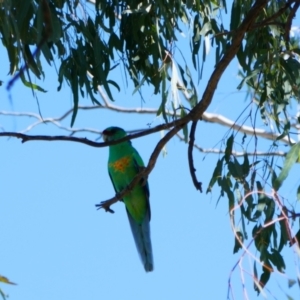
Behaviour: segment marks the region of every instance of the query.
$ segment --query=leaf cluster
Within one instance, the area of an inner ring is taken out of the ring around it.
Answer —
[[[227,139],[225,153],[218,161],[207,189],[207,193],[211,191],[216,182],[220,188],[220,198],[226,195],[228,199],[229,206],[229,210],[234,230],[235,238],[233,253],[237,252],[241,249],[247,249],[243,242],[248,238],[246,224],[254,224],[252,231],[252,237],[256,250],[260,253],[259,260],[262,265],[262,273],[259,280],[256,265],[254,263],[255,290],[259,293],[261,289],[266,285],[274,268],[283,273],[285,269],[285,265],[284,258],[281,253],[284,247],[290,242],[290,246],[297,241],[291,237],[290,228],[290,218],[294,218],[286,207],[280,202],[277,192],[282,185],[293,165],[298,161],[300,152],[300,143],[295,144],[287,154],[283,165],[278,176],[274,170],[272,162],[257,160],[250,164],[247,153],[244,154],[243,162],[239,162],[239,160],[232,155],[232,151],[234,143],[234,134]],[[270,177],[272,186],[274,191],[274,195],[269,195],[265,192],[261,181],[256,179],[257,175],[256,167],[260,164],[267,168],[268,172],[266,180]],[[236,228],[235,219],[238,210],[240,214],[240,228]]]
[[[183,91],[192,108],[196,105],[199,99],[192,78],[189,64],[182,54],[183,64],[175,55],[179,36],[186,33],[188,27],[192,28],[190,39],[190,46],[192,65],[197,71],[200,80],[206,58],[212,46],[215,50],[215,60],[217,65],[226,52],[238,28],[246,17],[254,1],[232,1],[231,16],[229,27],[220,18],[222,12],[227,13],[227,4],[225,0],[212,1],[204,0],[188,1],[166,0],[137,2],[130,0],[121,1],[95,0],[90,4],[74,0],[23,0],[0,1],[0,33],[2,44],[6,48],[10,64],[9,73],[13,75],[19,70],[19,76],[25,85],[40,91],[45,91],[41,86],[32,83],[31,74],[41,79],[45,76],[41,60],[42,55],[49,65],[59,62],[58,80],[60,89],[65,80],[73,91],[74,111],[71,123],[75,121],[80,97],[89,96],[94,104],[100,104],[95,95],[98,85],[103,86],[109,98],[113,100],[112,86],[120,91],[118,83],[112,79],[112,70],[122,64],[133,83],[136,91],[146,83],[153,87],[154,92],[163,95],[159,113],[164,113],[167,96],[170,91],[173,96],[178,91]],[[300,63],[298,57],[300,52],[298,43],[293,42],[289,37],[291,22],[296,10],[292,5],[295,1],[270,1],[248,31],[237,53],[237,58],[241,67],[242,80],[239,89],[245,84],[254,91],[263,118],[272,117],[280,128],[279,113],[285,112],[291,98],[299,98]],[[286,135],[290,127],[287,119],[282,135]],[[202,44],[202,56],[200,52]]]
[[[64,81],[68,83],[73,93],[74,111],[71,124],[75,121],[79,101],[79,97],[89,96],[93,103],[100,105],[95,96],[98,86],[103,86],[109,98],[113,100],[112,86],[120,91],[118,83],[112,79],[112,70],[122,64],[135,86],[134,93],[146,83],[152,86],[155,94],[160,92],[162,96],[162,103],[160,112],[165,111],[166,98],[169,92],[167,82],[171,83],[171,92],[180,91],[185,92],[192,107],[197,103],[198,99],[195,86],[187,63],[177,65],[174,56],[174,52],[178,38],[184,31],[181,27],[186,29],[193,23],[193,35],[191,39],[191,48],[193,64],[197,68],[196,62],[201,43],[201,37],[221,32],[222,28],[217,25],[216,16],[219,10],[226,8],[226,1],[164,1],[113,1],[103,0],[91,1],[95,5],[73,0],[25,0],[21,2],[16,0],[0,1],[0,33],[2,44],[6,48],[10,64],[9,73],[21,78],[22,82],[30,88],[45,92],[41,86],[32,83],[31,74],[40,79],[45,77],[41,56],[50,65],[59,63],[58,78],[60,90]],[[225,38],[221,36],[216,38],[219,49],[218,56],[222,53],[219,46],[219,41],[226,45]],[[203,51],[203,63],[208,50]],[[11,87],[16,77],[7,86]]]

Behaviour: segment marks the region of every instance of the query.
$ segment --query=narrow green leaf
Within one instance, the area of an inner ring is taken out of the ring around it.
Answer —
[[[289,240],[290,234],[288,225],[286,220],[284,219],[279,221],[281,233],[280,236],[280,241],[278,249],[278,252],[282,252],[280,251],[282,250],[284,245],[286,245]],[[284,206],[283,209],[283,210],[285,214],[287,214],[287,210]],[[279,217],[283,217],[284,216],[282,212],[279,216]]]
[[[234,139],[233,133],[227,140],[226,144],[225,155],[225,160],[228,164],[229,163],[231,154],[232,154],[232,151]]]
[[[113,85],[118,91],[119,93],[120,91],[120,87],[119,86],[115,81],[111,80],[107,80],[107,83]]]
[[[295,285],[296,281],[297,280],[292,279],[288,279],[288,287],[290,288]],[[289,299],[294,299],[290,297],[289,297]]]
[[[252,236],[254,240],[255,245],[258,251],[259,249],[260,251],[260,244],[261,232],[262,228],[261,225],[255,225],[253,228],[252,232]]]
[[[258,279],[258,274],[256,264],[256,260],[254,260],[254,268],[253,266],[254,272],[254,289],[255,291],[259,291],[259,287],[260,289]]]
[[[224,156],[221,160],[219,159],[215,168],[211,179],[208,186],[206,193],[208,193],[212,191],[212,188],[217,180],[219,179],[217,178],[221,178],[223,163]]]
[[[239,90],[243,87],[244,83],[251,79],[252,78],[257,76],[260,71],[261,70],[254,70],[252,71],[245,77],[243,79],[239,85],[238,85],[237,89],[239,89]]]
[[[85,76],[84,79],[87,95],[89,95],[91,99],[93,104],[98,104],[96,105],[102,106],[100,102],[96,99],[93,93],[89,79]]]
[[[146,76],[144,76],[140,82],[135,88],[132,93],[133,96],[142,86],[146,80]]]
[[[299,246],[300,242],[300,229],[299,229],[296,234],[292,239],[290,242],[290,248],[293,244],[298,243]]]
[[[250,170],[250,167],[248,155],[246,151],[244,154],[244,161],[242,165],[243,175],[243,176],[245,179],[248,175]]]
[[[254,188],[254,183],[256,175],[256,172],[255,169],[251,175],[250,184],[250,188],[252,192]]]
[[[51,65],[51,61],[53,61],[53,56],[51,52],[48,44],[46,43],[41,46],[41,50],[48,64]]]
[[[297,199],[300,200],[300,186],[299,184],[297,191]]]
[[[198,14],[196,14],[193,24],[194,24],[192,42],[192,61],[195,69],[197,69],[196,62],[196,57],[198,54],[200,48],[201,42],[201,36],[200,32],[201,30],[200,15]]]
[[[231,31],[236,29],[238,26],[240,22],[241,16],[241,4],[240,2],[235,0],[236,1],[232,1],[233,5],[232,3],[231,15],[230,28]]]
[[[242,182],[244,178],[243,174],[243,170],[241,165],[239,164],[238,160],[234,157],[233,156],[233,161],[229,161],[228,164],[228,169],[233,177],[237,180],[241,182]]]
[[[274,215],[275,209],[275,203],[273,199],[269,198],[267,198],[266,205],[266,209],[264,211],[266,217],[265,222],[266,223],[270,222],[272,219]]]
[[[300,142],[297,142],[299,143],[293,145],[290,150],[286,156],[283,167],[280,173],[276,179],[273,184],[273,187],[277,192],[281,186],[283,182],[287,177],[291,168],[296,162],[299,156],[300,148]]]
[[[272,254],[269,254],[269,258],[271,261],[276,267],[279,272],[284,273],[286,266],[284,260],[282,256],[277,250],[273,249],[272,250]]]
[[[188,127],[189,126],[185,125],[182,130],[183,132],[185,143],[188,143],[189,138],[188,133]],[[181,107],[181,118],[185,117],[186,115],[186,113],[184,107]]]
[[[185,74],[184,70],[179,63],[178,66],[181,76],[184,86],[185,90],[187,87],[187,80],[185,78],[184,74]]]
[[[46,93],[47,91],[45,90],[41,87],[40,86],[26,80],[24,74],[25,73],[20,73],[20,77],[23,84],[28,87],[34,90],[38,90],[38,91]]]
[[[6,296],[2,290],[0,288],[0,294],[3,300],[6,300],[7,299]]]
[[[31,52],[29,45],[24,45],[24,54],[26,61],[27,65],[32,72],[40,79],[41,73],[41,72]]]
[[[272,167],[268,162],[267,165],[267,166],[271,174],[271,181],[273,186],[274,184],[277,179],[277,175],[275,171]]]
[[[51,12],[50,16],[51,18],[52,32],[50,37],[51,41],[56,42],[62,37],[63,30],[62,27],[61,21],[58,17],[57,13],[54,7],[53,6],[49,6]]]
[[[239,63],[241,66],[244,72],[250,73],[249,72],[249,68],[246,62],[248,57],[244,51],[243,50],[243,46],[241,43],[241,45],[238,52],[237,51],[237,56]]]
[[[166,84],[165,73],[162,80],[162,89],[161,93],[162,97],[162,101],[157,113],[157,115],[163,114],[162,115],[166,123],[168,123],[168,121],[165,109],[165,104],[166,106],[168,92],[166,90]]]
[[[275,249],[278,249],[277,242],[277,237],[278,235],[276,230],[276,226],[273,226],[272,235],[273,233],[273,245]]]
[[[0,282],[2,282],[7,284],[16,285],[16,283],[10,281],[7,277],[0,275]]]
[[[272,272],[274,272],[274,270],[271,264],[269,259],[266,259],[263,264],[263,271]],[[270,253],[267,254],[270,255]]]
[[[113,49],[118,49],[116,50],[122,51],[122,43],[118,36],[113,32],[110,34],[110,38],[108,42],[109,48],[111,53],[111,57],[113,54]]]
[[[275,210],[275,201],[274,203],[273,199],[269,198],[262,194],[260,194],[259,199],[257,205],[257,209],[253,217],[253,219],[256,219],[261,216],[262,212],[264,212],[266,217],[265,222],[266,223],[267,223],[272,220]]]
[[[255,206],[255,204],[253,204],[254,200],[252,194],[251,195],[252,189],[251,191],[248,182],[244,180],[243,184],[244,188],[244,192],[245,200],[248,206],[247,205],[247,210],[245,212],[245,216],[249,221],[253,221],[252,217],[252,213]]]
[[[74,70],[72,70],[72,74],[71,87],[73,94],[73,101],[74,105],[73,108],[73,112],[71,120],[71,127],[73,126],[75,121],[78,110],[79,97],[78,92],[78,79],[77,75]]]
[[[17,68],[19,60],[18,53],[18,48],[11,44],[7,44],[9,45],[6,47],[10,63],[10,67],[9,74],[12,75],[14,74]]]
[[[240,243],[243,243],[244,239],[242,232],[238,231],[237,230],[235,238],[235,242],[233,251],[234,255],[237,251],[238,252],[239,249],[242,249],[242,244]],[[237,237],[238,235],[238,239]]]
[[[261,275],[260,279],[259,284],[261,288],[264,288],[267,283],[268,282],[270,278],[271,272],[267,270],[265,270]],[[259,295],[259,291],[257,291],[258,293]]]
[[[244,218],[246,214],[245,208],[243,203],[241,203],[240,207],[241,211],[241,215],[242,227],[242,232],[244,236],[245,241],[247,239],[248,239],[246,228],[245,222],[245,218]]]
[[[227,177],[223,176],[221,183],[221,187],[227,195],[228,199],[229,208],[229,212],[233,209],[235,201],[234,194],[232,190],[231,191],[232,183],[229,177]]]
[[[67,66],[68,68],[68,62],[67,60],[63,60],[60,66],[58,75],[58,79],[59,85],[57,89],[57,91],[60,91],[62,86],[63,80],[68,69]]]
[[[257,189],[259,192],[263,192],[263,188],[260,182],[261,181],[256,181]],[[263,197],[262,194],[259,194],[259,197]]]

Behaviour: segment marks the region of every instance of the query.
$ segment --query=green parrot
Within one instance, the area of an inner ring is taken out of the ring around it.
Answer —
[[[132,232],[135,242],[138,251],[146,272],[153,271],[153,258],[150,234],[150,221],[151,215],[149,197],[149,189],[148,182],[141,180],[129,193],[124,196],[122,200],[126,206],[126,210]],[[144,165],[143,161],[136,149],[132,145],[130,140],[118,144],[110,146],[109,147],[108,171],[116,193],[120,192],[130,184],[133,179]],[[126,132],[122,128],[116,127],[109,127],[102,132],[104,141],[114,141],[126,136]]]

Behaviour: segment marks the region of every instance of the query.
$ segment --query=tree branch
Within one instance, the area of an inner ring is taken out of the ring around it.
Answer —
[[[288,19],[284,27],[285,31],[284,37],[287,44],[289,43],[290,39],[290,33],[292,22],[292,20],[295,16],[296,12],[298,9],[300,5],[300,1],[295,1],[295,4],[291,10],[290,15],[289,13]]]
[[[198,181],[197,177],[195,172],[196,170],[194,166],[193,156],[193,152],[195,137],[195,133],[197,125],[197,121],[193,121],[192,124],[190,132],[189,140],[188,153],[188,158],[189,168],[193,183],[196,189],[200,191],[202,194],[202,183]]]
[[[247,153],[248,156],[278,156],[285,157],[287,153],[282,151],[274,151],[266,152],[260,151],[248,152],[247,150],[246,154]],[[225,154],[225,150],[218,149],[214,148],[203,148],[198,145],[195,142],[193,146],[193,147],[202,153],[222,154]],[[244,157],[245,153],[245,152],[239,152],[232,150],[231,154],[236,157]],[[177,133],[176,135],[179,139],[181,141],[185,142],[185,139],[181,134]]]
[[[64,130],[71,132],[71,135],[80,132],[86,132],[101,135],[102,131],[91,128],[76,128],[66,127],[60,124],[59,121],[64,119],[72,113],[73,109],[70,109],[61,116],[56,118],[46,118],[42,119],[38,114],[25,112],[24,113],[14,112],[0,111],[0,115],[13,116],[20,116],[33,117],[39,120],[39,121],[29,126],[24,130],[19,133],[13,132],[6,132],[0,133],[0,136],[15,137],[23,140],[22,142],[42,140],[45,141],[64,141],[79,142],[94,147],[105,147],[110,145],[106,143],[99,143],[83,138],[67,136],[50,136],[42,135],[36,136],[26,135],[23,133],[42,123],[50,123]],[[238,130],[243,133],[253,135],[254,133],[253,128],[249,126],[241,126],[221,115],[208,113],[205,112],[203,116],[203,120],[212,123],[218,124]],[[116,110],[122,112],[152,114],[157,114],[157,109],[145,108],[141,109],[116,107]],[[248,156],[285,156],[287,152],[280,151],[266,152],[258,151],[256,152],[247,152]],[[193,147],[203,153],[223,154],[225,151],[220,149],[204,148],[194,143]],[[272,140],[275,140],[278,134],[267,132],[261,129],[255,129],[258,136]],[[87,110],[101,109],[105,108],[115,110],[115,107],[81,106],[80,105],[78,109]],[[239,157],[244,156],[244,152],[239,152],[233,151],[232,155]],[[185,138],[177,132],[177,136],[180,140],[185,142]],[[134,138],[132,135],[128,135],[126,140]],[[279,141],[288,142],[286,137]],[[296,129],[300,129],[297,126],[292,124]],[[172,112],[166,112],[167,114]]]
[[[82,138],[69,136],[58,136],[36,135],[28,135],[20,133],[14,132],[0,132],[0,137],[2,136],[11,137],[15,137],[21,139],[23,143],[30,141],[36,141],[40,140],[47,141],[66,141],[77,142],[85,144],[90,146],[99,148],[118,144],[125,141],[138,138],[144,136],[149,135],[149,134],[173,127],[174,125],[182,127],[184,126],[181,124],[176,124],[181,120],[177,120],[177,121],[170,123],[159,125],[155,127],[148,129],[144,130],[134,134],[128,135],[118,140],[101,143],[92,141],[86,138]]]
[[[211,123],[217,124],[231,128],[236,130],[240,132],[251,136],[256,135],[256,136],[274,141],[281,135],[274,132],[267,131],[259,128],[254,128],[250,126],[240,125],[233,121],[219,114],[204,112],[202,116],[202,120]],[[25,130],[21,131],[21,133],[27,132],[39,125],[45,123],[51,123],[59,128],[70,132],[73,134],[77,132],[90,132],[96,134],[101,134],[101,131],[91,128],[73,128],[64,126],[59,123],[73,112],[73,109],[69,109],[69,110],[59,117],[53,118],[41,118],[38,114],[27,112],[22,113],[18,112],[14,112],[0,111],[0,115],[13,116],[20,116],[33,117],[37,119],[38,121],[28,126]],[[126,108],[118,106],[112,104],[107,102],[104,106],[79,106],[78,109],[84,110],[107,109],[114,111],[125,113],[152,114],[157,115],[158,110],[150,108]],[[282,142],[286,144],[294,143],[296,142],[286,136],[277,142]],[[170,116],[174,116],[174,112],[166,111],[166,114]],[[299,129],[297,124],[291,124],[291,127],[296,127],[294,128]],[[181,117],[178,113],[175,117]],[[28,141],[30,140],[28,137]]]
[[[295,2],[296,2],[295,7],[298,1],[296,0],[291,0],[289,1],[275,13],[270,17],[265,19],[264,20],[264,21],[253,24],[252,28],[258,28],[263,26],[272,25],[273,21],[279,17],[281,15],[286,12],[287,9],[290,8],[290,5]],[[287,24],[288,26],[288,23],[284,24],[280,23],[276,23],[275,25],[285,26],[285,29]]]

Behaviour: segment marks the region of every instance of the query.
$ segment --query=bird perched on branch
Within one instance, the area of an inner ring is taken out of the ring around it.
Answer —
[[[153,258],[150,234],[150,221],[151,215],[149,197],[149,189],[148,182],[143,178],[131,191],[124,196],[122,200],[126,206],[126,210],[135,243],[146,272],[153,271]],[[119,193],[127,187],[144,166],[143,161],[139,154],[134,147],[133,148],[130,140],[109,146],[108,171],[116,193]],[[104,141],[115,141],[126,136],[126,132],[122,128],[116,127],[109,127],[102,132]]]

